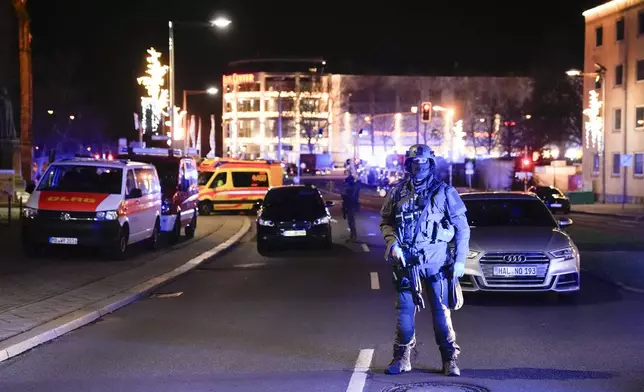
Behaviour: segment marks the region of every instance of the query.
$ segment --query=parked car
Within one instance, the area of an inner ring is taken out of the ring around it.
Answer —
[[[153,165],[138,162],[103,160],[87,158],[76,158],[52,163],[36,186],[31,184],[27,190],[30,196],[23,211],[22,243],[25,254],[32,255],[40,252],[46,246],[84,246],[105,248],[114,258],[125,258],[129,245],[146,240],[150,248],[157,248],[161,217],[161,189],[156,169]]]
[[[258,211],[257,222],[257,248],[260,253],[264,253],[276,247],[305,243],[322,246],[324,248],[331,248],[332,244],[331,215],[327,207],[334,206],[334,201],[325,201],[319,191],[313,186],[301,185],[297,186],[284,186],[272,188],[268,191]]]
[[[477,192],[461,194],[462,198],[467,208],[467,216],[471,229],[470,251],[467,257],[465,275],[460,282],[464,291],[498,291],[521,292],[529,291],[556,292],[563,296],[577,293],[580,288],[580,257],[578,249],[564,229],[573,223],[569,218],[555,219],[544,203],[535,194],[520,192]]]
[[[119,157],[152,164],[157,169],[163,197],[162,201],[161,232],[168,236],[171,243],[175,243],[180,240],[182,229],[188,238],[194,237],[196,231],[198,216],[198,200],[199,196],[197,163],[194,158],[185,156],[178,150],[159,148],[133,148],[122,151]]]
[[[536,194],[548,207],[553,213],[560,212],[566,214],[570,213],[571,207],[570,201],[568,197],[559,189],[553,186],[533,186],[529,188],[529,191]]]

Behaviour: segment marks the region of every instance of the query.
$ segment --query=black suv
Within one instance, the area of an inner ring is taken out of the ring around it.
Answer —
[[[334,201],[325,201],[320,193],[314,186],[284,186],[272,188],[266,194],[257,215],[257,248],[260,253],[264,253],[279,245],[288,245],[302,243],[312,243],[328,249],[332,247],[331,215],[327,207],[334,206]]]

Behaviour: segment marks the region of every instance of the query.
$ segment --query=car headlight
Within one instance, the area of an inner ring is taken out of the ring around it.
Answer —
[[[26,207],[24,208],[23,209],[23,216],[28,219],[32,219],[36,218],[38,214],[38,210],[34,208]]]
[[[477,257],[480,253],[481,252],[475,251],[470,250],[468,253],[467,258],[469,259],[473,259]]]
[[[313,224],[314,225],[319,225],[326,224],[330,223],[330,217],[326,216],[315,220]]]
[[[574,259],[575,255],[575,253],[572,247],[568,247],[558,250],[549,252],[555,258],[563,258],[565,262],[565,260],[570,260]]]
[[[258,218],[258,224],[262,226],[272,227],[276,226],[275,225],[272,221],[263,219],[262,218]]]
[[[105,221],[110,221],[117,220],[118,218],[118,213],[115,209],[110,211],[100,211],[96,213],[96,220],[100,221],[107,220]]]

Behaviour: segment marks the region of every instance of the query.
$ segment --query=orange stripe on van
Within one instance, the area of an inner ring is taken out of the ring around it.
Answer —
[[[39,209],[47,210],[68,211],[96,211],[98,207],[110,194],[71,192],[63,192],[43,191],[39,193],[38,206]]]

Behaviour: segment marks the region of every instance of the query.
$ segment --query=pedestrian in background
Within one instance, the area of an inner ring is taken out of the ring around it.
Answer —
[[[360,207],[359,202],[360,183],[350,174],[345,180],[345,187],[342,193],[342,198],[343,204],[342,208],[343,214],[343,218],[346,219],[350,230],[350,240],[354,242],[357,238],[357,234],[355,218],[356,213],[358,212]]]

